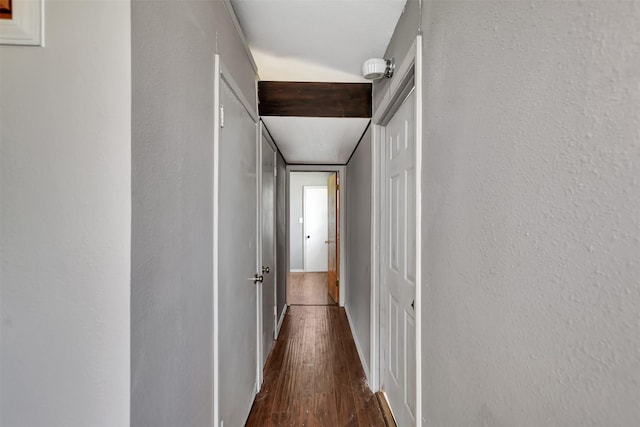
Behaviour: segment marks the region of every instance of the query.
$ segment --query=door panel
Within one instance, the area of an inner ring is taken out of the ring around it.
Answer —
[[[304,268],[306,272],[326,272],[328,265],[326,246],[327,234],[327,187],[315,186],[305,186],[303,191],[304,221]]]
[[[416,266],[415,151],[415,95],[413,91],[405,100],[388,124],[385,131],[384,180],[384,211],[382,279],[381,298],[388,303],[381,304],[381,308],[388,313],[381,313],[381,345],[383,346],[381,354],[382,384],[399,425],[406,426],[415,425],[416,399],[415,314],[414,309]]]
[[[243,425],[256,393],[257,341],[257,287],[251,279],[257,271],[258,240],[257,219],[257,126],[254,120],[247,112],[224,79],[220,78],[220,103],[224,109],[224,126],[220,128],[218,171],[218,212],[214,220],[218,222],[218,271],[213,273],[218,275],[218,311],[219,391],[219,419],[224,421],[225,425]]]
[[[272,346],[275,334],[276,322],[275,310],[276,305],[275,282],[276,273],[275,252],[275,157],[276,153],[268,141],[264,130],[262,130],[261,145],[262,154],[261,169],[262,173],[261,194],[261,228],[262,268],[263,282],[259,286],[261,290],[261,365],[263,368]]]
[[[327,241],[328,261],[328,292],[335,303],[339,303],[339,234],[338,191],[338,182],[337,173],[332,173],[328,179],[328,237]]]

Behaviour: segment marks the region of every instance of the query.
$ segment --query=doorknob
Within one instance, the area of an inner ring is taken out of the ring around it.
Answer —
[[[415,300],[412,300],[411,306],[413,310],[414,309],[415,311]]]
[[[267,275],[270,271],[270,268],[267,266],[262,266],[262,273],[264,274],[266,273]]]
[[[310,237],[310,235],[307,235],[306,238],[309,239]]]
[[[263,281],[263,276],[256,273],[253,278],[247,279],[252,281],[257,284],[258,283],[262,283]]]

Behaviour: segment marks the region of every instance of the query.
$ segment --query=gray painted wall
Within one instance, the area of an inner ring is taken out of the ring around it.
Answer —
[[[415,39],[420,22],[420,9],[418,0],[407,0],[402,13],[398,21],[393,35],[385,52],[384,58],[395,58],[396,66],[399,67],[403,59],[406,55]],[[381,79],[373,82],[373,112],[379,106],[382,101],[390,82],[390,79]]]
[[[640,425],[640,326],[637,315],[640,304],[640,135],[640,73],[640,10],[634,2],[524,2],[471,2],[441,1],[424,3],[424,67],[423,284],[422,312],[423,408],[425,426],[563,426]],[[397,34],[414,33],[418,28],[402,28]]]
[[[0,425],[7,426],[124,426],[129,424],[130,332],[131,144],[130,2],[93,2],[57,1],[46,3],[45,23],[46,47],[0,46],[0,361]]]
[[[371,184],[372,180],[371,169],[371,130],[367,129],[355,153],[347,165],[346,173],[350,181],[346,193],[346,244],[347,282],[345,288],[345,308],[352,324],[352,331],[359,350],[365,362],[365,372],[369,373],[370,360],[371,288]]]
[[[135,426],[189,426],[212,425],[212,315],[212,152],[213,130],[213,66],[216,49],[250,101],[254,101],[255,75],[221,2],[184,1],[179,3],[137,0],[132,3],[133,145],[132,339],[131,424]]]
[[[289,180],[290,184],[290,269],[295,270],[301,270],[304,268],[303,251],[303,238],[304,224],[299,224],[299,218],[303,216],[303,186],[326,186],[328,178],[331,173],[327,172],[291,172]]]
[[[276,157],[277,161],[276,194],[276,230],[277,282],[276,286],[277,298],[276,304],[277,306],[277,317],[279,321],[282,312],[286,309],[286,277],[287,273],[286,268],[286,220],[287,216],[286,207],[286,185],[287,179],[286,168],[286,164],[280,152],[278,152]]]

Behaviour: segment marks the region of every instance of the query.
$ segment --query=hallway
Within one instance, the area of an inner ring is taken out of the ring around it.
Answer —
[[[373,393],[383,390],[401,427],[489,427],[640,426],[640,0],[486,1],[392,0],[286,0],[142,1],[0,0],[0,427],[108,427],[383,426]],[[305,265],[305,239],[336,247],[339,305],[328,304],[325,290],[317,287],[317,302],[300,304],[287,299],[288,273],[324,269]],[[305,232],[304,188],[329,186],[328,180],[297,185],[296,173],[339,173],[336,222],[339,240]]]
[[[368,388],[344,309],[337,306],[289,306],[277,341],[270,355],[264,370],[264,383],[254,403],[246,425],[258,427],[301,426],[381,426],[385,426],[375,395]]]

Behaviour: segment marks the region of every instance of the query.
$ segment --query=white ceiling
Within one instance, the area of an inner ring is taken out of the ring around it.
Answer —
[[[258,68],[260,80],[342,82],[367,82],[361,76],[361,68],[364,61],[372,57],[382,57],[407,0],[231,0]],[[318,120],[314,118],[265,117],[265,123],[288,162],[323,164],[344,163],[355,147],[369,120],[347,118]],[[306,126],[312,126],[314,131],[311,135]]]
[[[276,141],[287,162],[291,164],[345,164],[351,155],[355,145],[366,128],[370,119],[360,118],[347,119],[339,118],[291,117],[268,116],[263,119],[272,137]]]

